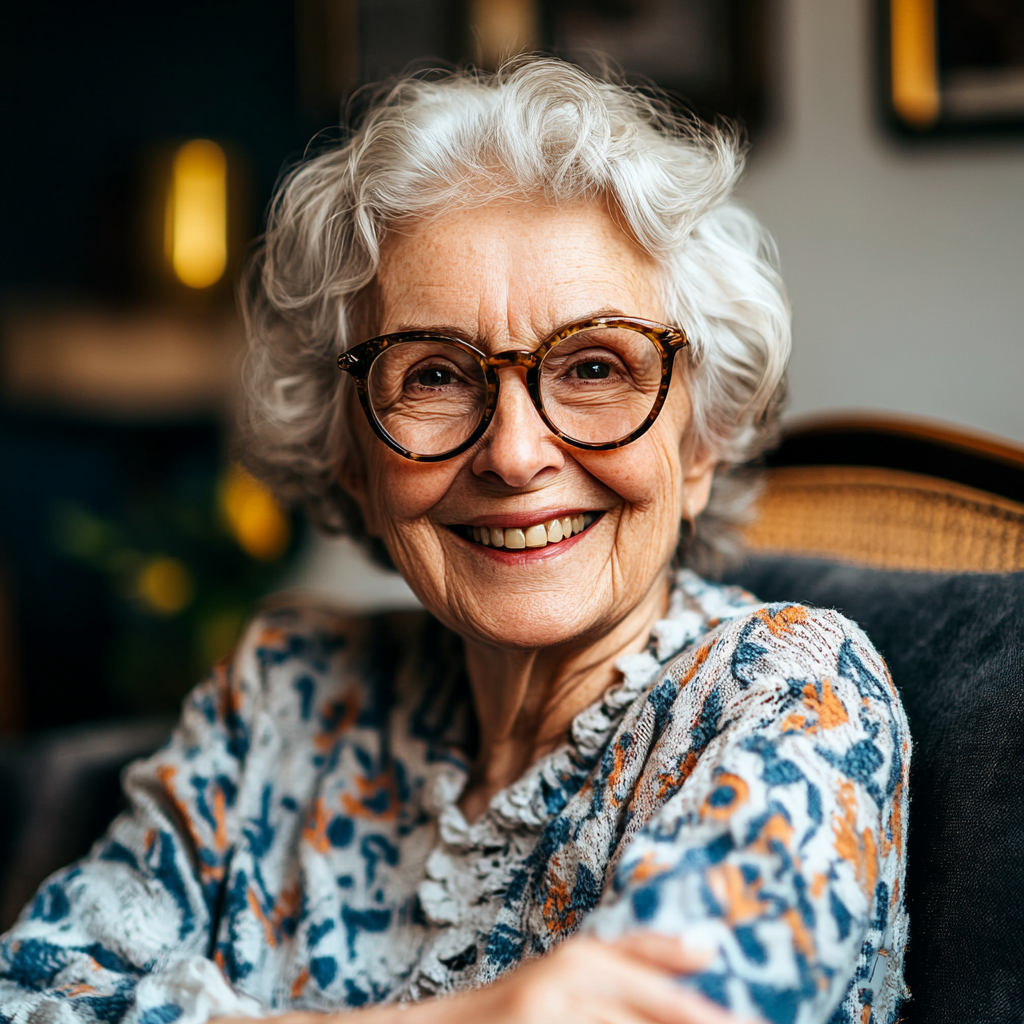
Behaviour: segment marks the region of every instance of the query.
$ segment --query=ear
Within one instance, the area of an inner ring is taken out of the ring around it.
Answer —
[[[366,456],[367,427],[364,419],[355,408],[356,403],[349,398],[346,403],[345,413],[343,418],[349,441],[345,446],[337,470],[337,480],[341,487],[359,507],[365,529],[370,536],[379,536],[370,499],[368,466]]]
[[[709,500],[714,474],[720,461],[714,452],[698,452],[690,462],[683,478],[683,505],[684,517],[692,522],[704,511]]]

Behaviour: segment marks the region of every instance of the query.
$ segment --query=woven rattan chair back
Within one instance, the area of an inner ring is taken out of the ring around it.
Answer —
[[[746,530],[747,543],[754,552],[828,558],[873,567],[922,571],[989,572],[1024,570],[1024,448],[947,426],[923,421],[837,417],[797,423],[787,431],[780,447],[768,458],[768,476],[757,519]]]

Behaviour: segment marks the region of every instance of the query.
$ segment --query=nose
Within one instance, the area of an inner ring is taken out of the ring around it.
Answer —
[[[526,385],[524,369],[515,367],[498,370],[500,383],[498,400],[495,412],[472,463],[473,471],[479,476],[518,489],[537,483],[546,475],[558,471],[564,464],[564,454],[535,408]]]

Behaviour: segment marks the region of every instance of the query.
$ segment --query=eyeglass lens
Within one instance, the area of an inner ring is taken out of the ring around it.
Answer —
[[[590,444],[610,443],[628,436],[645,422],[655,403],[662,376],[661,351],[640,331],[619,327],[600,327],[572,334],[549,350],[538,372],[541,404],[550,422],[568,438]],[[403,448],[420,456],[440,455],[459,447],[474,433],[486,412],[487,380],[476,355],[454,342],[415,340],[396,344],[383,351],[374,362],[367,381],[371,409],[382,427]]]

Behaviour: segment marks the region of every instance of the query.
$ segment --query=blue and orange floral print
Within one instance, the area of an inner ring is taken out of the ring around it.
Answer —
[[[426,997],[479,986],[581,930],[609,938],[639,928],[680,935],[713,958],[689,983],[720,1003],[773,1022],[887,1024],[897,1016],[908,922],[902,901],[910,744],[905,717],[885,665],[861,631],[839,614],[797,605],[760,605],[749,595],[682,572],[646,652],[621,659],[622,682],[575,719],[568,741],[499,793],[479,820],[468,822],[457,807],[473,753],[474,722],[459,640],[423,613],[345,619],[330,611],[292,608],[267,612],[254,623],[233,659],[193,692],[169,747],[129,770],[125,783],[131,805],[84,860],[49,879],[0,946],[0,1014],[5,1021],[195,1024],[221,1014],[267,1014],[292,1008],[330,1011]]]

